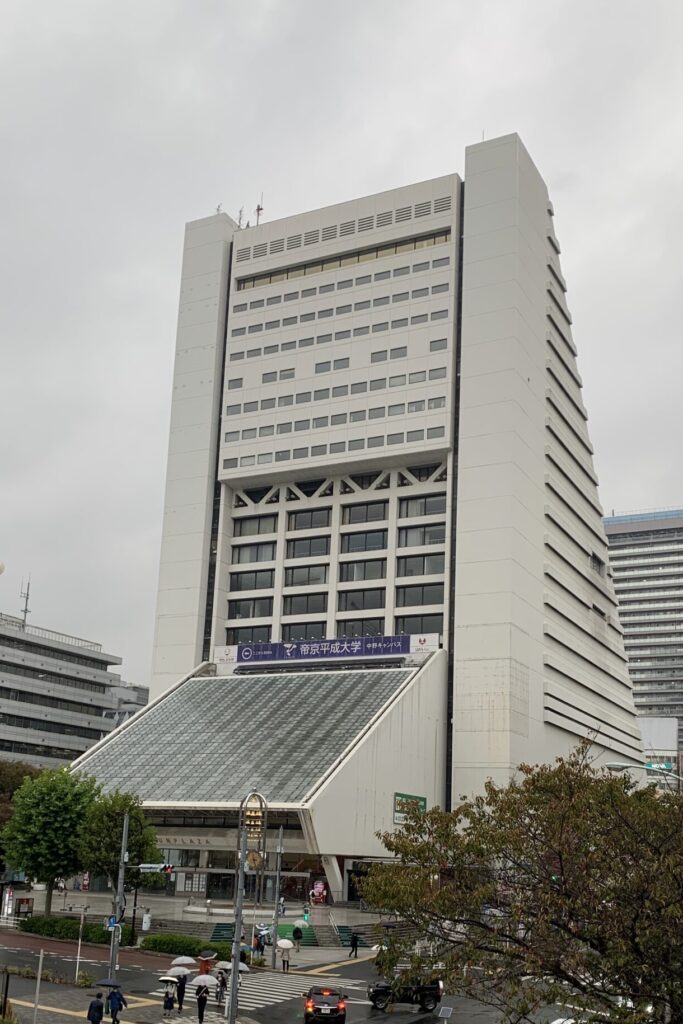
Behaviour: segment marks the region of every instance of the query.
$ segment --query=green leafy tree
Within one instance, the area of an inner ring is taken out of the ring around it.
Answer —
[[[83,865],[80,853],[81,833],[90,807],[95,799],[98,789],[95,779],[72,774],[65,768],[44,771],[35,778],[26,778],[13,795],[13,814],[1,835],[7,860],[13,866],[46,885],[45,915],[50,916],[54,880],[61,876],[68,877],[80,871]]]
[[[39,769],[29,764],[22,762],[0,761],[0,833],[12,816],[13,810],[12,797],[25,778],[35,778],[39,773]],[[4,850],[0,844],[0,872],[5,872],[6,866]]]
[[[587,744],[552,766],[520,766],[516,779],[505,788],[489,783],[482,798],[463,801],[451,814],[435,808],[422,814],[414,807],[404,828],[381,838],[396,861],[373,867],[363,886],[365,898],[376,907],[392,912],[412,927],[395,930],[381,956],[385,973],[408,957],[410,974],[424,974],[430,963],[442,962],[451,989],[496,1007],[511,1023],[530,1018],[540,1007],[555,1004],[572,1007],[566,1015],[576,1019],[638,1024],[646,1020],[668,1024],[683,1024],[683,797],[673,793],[658,794],[654,787],[639,788],[625,776],[617,778],[593,768]]]
[[[107,876],[113,886],[117,884],[124,817],[127,811],[129,815],[128,848],[128,862],[125,878],[127,884],[137,888],[142,877],[137,869],[138,864],[160,862],[161,856],[157,846],[155,831],[145,815],[140,800],[132,794],[116,791],[99,797],[90,806],[81,840],[81,857],[86,867],[94,873]]]

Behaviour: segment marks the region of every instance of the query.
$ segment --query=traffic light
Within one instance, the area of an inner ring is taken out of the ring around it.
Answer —
[[[162,873],[169,874],[170,874],[174,872],[174,866],[171,864],[163,864],[162,868],[161,869]]]
[[[303,915],[304,921],[308,922],[308,921],[310,917],[310,906],[306,903],[303,908]]]

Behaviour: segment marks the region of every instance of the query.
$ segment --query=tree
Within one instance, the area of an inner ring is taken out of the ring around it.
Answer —
[[[132,794],[116,791],[109,794],[99,796],[90,807],[81,841],[81,855],[84,865],[91,871],[108,877],[112,886],[116,886],[118,875],[124,816],[129,813],[128,852],[128,865],[126,871],[126,883],[138,888],[141,875],[136,866],[142,863],[160,863],[161,855],[157,846],[155,831],[145,816],[140,800]]]
[[[26,778],[13,795],[13,814],[2,833],[6,858],[13,867],[20,869],[46,886],[45,914],[49,916],[55,879],[60,876],[69,877],[83,868],[80,853],[81,832],[89,809],[99,790],[94,779],[72,774],[65,768],[44,771],[35,778]]]
[[[445,964],[445,975],[455,990],[496,1007],[507,1021],[516,1022],[553,1003],[571,1007],[571,1017],[634,1024],[647,1020],[670,1024],[683,1024],[683,798],[674,793],[658,794],[653,786],[638,789],[627,777],[616,778],[593,768],[587,744],[552,766],[520,766],[518,776],[506,788],[489,783],[482,798],[463,801],[451,814],[436,808],[421,814],[415,806],[402,830],[381,836],[395,862],[373,867],[363,886],[365,898],[374,906],[391,910],[412,927],[412,936],[397,928],[381,958],[387,972],[408,956],[411,974],[425,972],[425,957],[417,953],[416,937],[431,944],[432,956]]]
[[[25,778],[35,778],[39,773],[39,769],[27,763],[7,761],[2,760],[0,764],[0,834],[12,816],[13,811],[12,798],[14,793],[22,783]],[[0,845],[0,871],[4,872],[6,868],[4,849]]]

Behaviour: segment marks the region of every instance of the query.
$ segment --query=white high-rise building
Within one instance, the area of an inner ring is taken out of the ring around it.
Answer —
[[[467,148],[464,179],[454,174],[244,229],[222,212],[186,225],[155,640],[153,699],[222,647],[275,641],[342,642],[359,637],[438,634],[447,655],[439,661],[445,675],[446,785],[455,795],[480,789],[486,776],[505,781],[520,761],[549,761],[590,734],[612,759],[640,761],[641,747],[607,552],[553,210],[545,184],[518,136],[512,134]]]

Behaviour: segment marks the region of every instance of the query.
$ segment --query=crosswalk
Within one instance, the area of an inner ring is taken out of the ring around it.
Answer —
[[[313,984],[320,986],[328,985],[336,987],[340,987],[340,979],[317,977],[313,978],[307,975],[258,971],[242,975],[238,1000],[239,1011],[256,1010],[296,998],[301,999],[301,994]],[[214,1024],[223,1019],[222,1008],[218,1011],[215,998],[210,998],[205,1017],[206,1024]],[[195,1002],[192,988],[188,987],[185,998],[185,1006],[189,1009]],[[161,986],[150,994],[163,1000],[163,987]],[[344,979],[342,983],[344,992],[351,988]]]

